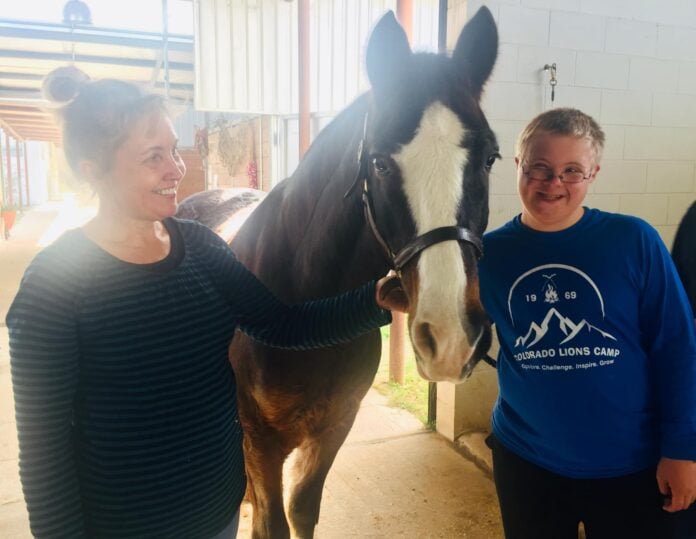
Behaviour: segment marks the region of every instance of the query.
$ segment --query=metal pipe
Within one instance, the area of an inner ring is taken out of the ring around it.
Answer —
[[[439,0],[438,13],[438,52],[444,53],[447,49],[447,40],[448,4],[448,0]]]
[[[446,52],[447,48],[447,33],[448,11],[448,0],[439,0],[438,11],[438,51],[442,53]],[[437,384],[434,382],[428,382],[428,396],[427,423],[430,428],[435,428],[437,419]]]
[[[25,139],[23,146],[24,155],[25,175],[26,197],[26,206],[31,206],[30,199],[30,185],[29,178],[27,143]]]
[[[299,76],[299,155],[301,159],[309,147],[310,143],[310,31],[309,0],[298,0],[298,44],[299,54],[298,58]]]
[[[164,76],[165,98],[169,99],[169,72],[168,49],[168,0],[162,0],[162,12],[163,32],[162,36],[163,42],[163,58]]]
[[[12,181],[11,160],[11,156],[10,137],[6,132],[5,136],[6,146],[6,153],[7,175],[7,195],[6,200],[8,205],[13,205],[13,190]]]
[[[5,177],[4,168],[2,165],[2,159],[3,155],[1,140],[2,142],[2,137],[6,135],[4,131],[0,125],[0,206],[2,206],[4,202],[4,198],[5,186],[4,179]]]
[[[397,0],[397,18],[402,26],[409,40],[411,44],[413,40],[413,5],[412,0]]]
[[[19,139],[15,139],[15,154],[17,169],[17,179],[18,197],[18,201],[20,209],[24,207],[23,201],[21,180],[22,180],[21,174],[20,157],[20,143]]]
[[[406,359],[407,319],[405,314],[398,312],[392,312],[392,322],[390,327],[389,358],[389,377],[391,381],[401,384],[405,383],[405,365]],[[397,0],[397,17],[405,32],[410,42],[412,42],[413,22],[412,0]]]

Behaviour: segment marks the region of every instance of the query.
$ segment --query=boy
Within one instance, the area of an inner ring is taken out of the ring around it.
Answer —
[[[500,345],[498,364],[500,394],[493,413],[491,441],[495,480],[507,539],[576,539],[579,522],[583,522],[588,538],[667,538],[671,532],[669,513],[685,509],[696,500],[696,338],[688,301],[667,251],[654,229],[640,219],[582,207],[588,188],[598,174],[605,135],[593,119],[576,109],[555,109],[537,116],[521,133],[515,158],[519,194],[523,207],[521,215],[484,237],[485,255],[480,264],[482,303],[495,323]]]

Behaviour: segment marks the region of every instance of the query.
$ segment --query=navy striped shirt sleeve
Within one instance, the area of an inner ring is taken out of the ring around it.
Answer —
[[[8,313],[7,320],[10,342],[11,369],[19,443],[19,469],[32,532],[35,537],[79,537],[84,535],[84,525],[76,465],[72,442],[72,407],[77,385],[79,352],[74,304],[76,291],[57,275],[63,274],[61,262],[39,255],[26,272],[18,293]]]
[[[391,323],[391,313],[379,307],[375,300],[376,281],[371,281],[360,287],[337,296],[291,305],[283,303],[259,281],[257,277],[238,260],[226,243],[215,236],[212,242],[210,268],[237,315],[239,328],[252,338],[269,346],[294,350],[302,350],[329,346],[349,341],[371,330]]]

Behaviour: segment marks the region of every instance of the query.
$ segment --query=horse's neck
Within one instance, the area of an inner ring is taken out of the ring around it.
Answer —
[[[346,197],[344,195],[351,185],[358,170],[357,148],[362,136],[363,102],[352,105],[359,110],[346,111],[334,121],[344,122],[334,126],[324,139],[318,139],[292,177],[272,191],[244,227],[235,243],[235,249],[242,260],[274,291],[289,301],[334,294],[379,276],[387,271],[387,263],[367,229],[363,213],[359,186]]]

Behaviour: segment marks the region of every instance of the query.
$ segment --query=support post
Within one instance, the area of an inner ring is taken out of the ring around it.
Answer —
[[[406,334],[406,314],[399,312],[392,312],[392,322],[390,328],[389,353],[389,381],[404,385],[405,378]]]
[[[439,0],[438,7],[438,52],[445,53],[447,49],[447,44],[448,0]],[[437,421],[437,383],[433,382],[428,382],[428,400],[427,423],[430,428],[435,428]]]
[[[413,5],[412,0],[397,0],[397,19],[402,26],[410,42],[413,40]]]
[[[405,313],[394,312],[392,315],[392,323],[390,328],[389,359],[389,380],[399,384],[403,384],[405,380],[405,372],[407,328],[407,319]],[[410,42],[412,39],[412,24],[413,20],[412,9],[412,0],[397,0],[397,17],[405,32]]]
[[[21,210],[24,206],[23,202],[22,189],[22,172],[20,164],[20,141],[17,139],[15,139],[15,154],[17,170],[17,178],[18,200],[18,204]]]
[[[165,99],[169,99],[169,95],[170,83],[169,78],[170,74],[169,71],[168,50],[169,46],[168,41],[168,0],[162,0],[162,20],[163,32],[162,36],[163,40],[163,56],[164,78]]]
[[[439,0],[438,11],[438,51],[442,53],[446,52],[447,48],[447,19],[448,0]]]
[[[7,175],[7,187],[6,202],[9,206],[14,204],[13,193],[11,163],[11,156],[10,137],[7,132],[5,137],[6,145],[6,153]]]
[[[29,178],[27,142],[25,140],[23,144],[24,160],[25,175],[26,197],[26,205],[27,207],[31,205],[30,198],[30,183]]]
[[[2,137],[6,135],[5,131],[0,127],[0,207],[4,203],[5,197],[4,199],[5,187],[5,177],[4,168],[2,164],[3,153],[1,141],[2,141]]]

